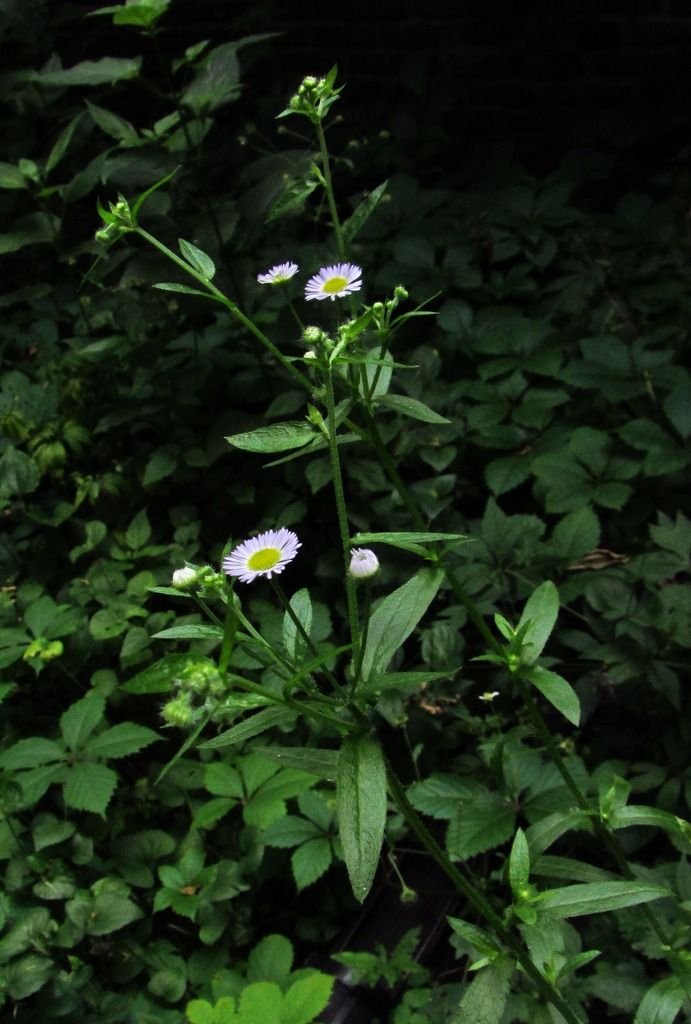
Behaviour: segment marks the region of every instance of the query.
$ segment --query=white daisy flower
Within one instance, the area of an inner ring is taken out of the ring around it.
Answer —
[[[251,582],[259,576],[271,578],[272,574],[281,573],[287,564],[294,559],[301,544],[295,533],[285,528],[264,532],[242,543],[223,559],[223,570],[228,576],[237,577],[243,582]]]
[[[292,262],[287,262],[272,267],[268,272],[257,275],[257,281],[261,284],[281,284],[287,281],[295,275],[299,269],[298,265]]]
[[[349,263],[343,263],[322,268],[308,282],[305,289],[305,297],[308,301],[313,299],[322,300],[339,298],[360,290],[362,283],[361,277],[362,271],[360,267]]]
[[[366,579],[375,575],[379,569],[379,562],[374,552],[369,549],[352,549],[349,569],[350,575],[357,579]]]

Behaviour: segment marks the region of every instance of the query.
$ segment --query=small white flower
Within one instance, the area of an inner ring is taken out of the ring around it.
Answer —
[[[172,577],[172,586],[177,589],[184,590],[190,589],[197,580],[197,571],[190,567],[185,567],[174,570]]]
[[[479,700],[488,703],[494,702],[495,698],[499,696],[499,691],[486,691],[478,697]]]
[[[257,275],[257,281],[261,284],[281,284],[287,281],[297,273],[299,268],[298,265],[292,262],[289,262],[273,266],[268,272]]]
[[[309,279],[305,289],[305,297],[308,301],[313,299],[322,300],[339,298],[360,290],[362,283],[361,277],[362,271],[360,267],[349,263],[342,263],[319,269],[318,273]]]
[[[223,570],[228,576],[238,577],[243,582],[251,582],[259,576],[271,578],[272,574],[281,573],[287,564],[294,559],[301,544],[295,533],[285,528],[264,532],[242,543],[223,559]]]
[[[379,569],[379,562],[373,551],[369,549],[353,549],[351,552],[351,559],[349,569],[350,575],[357,579],[366,579],[375,575]]]

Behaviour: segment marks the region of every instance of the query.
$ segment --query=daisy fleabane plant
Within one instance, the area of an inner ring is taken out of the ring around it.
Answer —
[[[272,267],[265,273],[257,274],[257,280],[259,284],[281,284],[288,281],[298,272],[299,268],[297,264],[293,262],[286,262]]]
[[[294,559],[301,544],[295,533],[285,528],[266,531],[241,543],[228,555],[222,560],[223,571],[229,576],[239,578],[241,582],[251,582],[260,576],[265,576],[269,579],[275,574],[281,573],[287,564]]]
[[[305,299],[309,301],[313,299],[319,300],[340,298],[359,290],[362,286],[362,269],[356,265],[348,263],[341,263],[321,268],[318,273],[310,278],[305,288]]]

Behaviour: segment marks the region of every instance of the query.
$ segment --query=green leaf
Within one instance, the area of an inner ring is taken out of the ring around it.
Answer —
[[[9,444],[0,458],[0,494],[4,494],[9,496],[26,494],[35,490],[40,480],[40,474],[37,464],[24,452]],[[3,238],[7,239],[10,236],[0,236],[0,254],[15,250],[3,248]]]
[[[169,692],[172,688],[176,679],[180,677],[188,665],[202,664],[211,667],[215,664],[211,661],[197,654],[184,653],[167,655],[142,671],[123,684],[120,688],[124,692],[136,694],[163,693]]]
[[[310,1024],[326,1007],[330,998],[335,980],[332,976],[319,972],[305,978],[301,978],[293,983],[285,994],[281,1024]]]
[[[72,808],[91,812],[105,817],[105,811],[117,785],[117,775],[113,770],[104,765],[96,763],[76,763],[66,770],[63,790],[65,803]]]
[[[284,997],[279,987],[274,982],[262,981],[252,983],[244,988],[239,998],[239,1018],[240,1024],[259,1024],[263,1022],[284,1021],[282,1014]]]
[[[358,686],[358,696],[363,699],[378,700],[381,695],[392,690],[405,694],[422,690],[428,683],[438,679],[448,679],[453,675],[453,671],[442,672],[422,671],[404,671],[387,673],[380,676],[375,676]]]
[[[183,258],[203,277],[208,281],[212,280],[216,272],[216,268],[212,259],[204,252],[191,243],[179,238],[178,243]]]
[[[514,973],[514,963],[507,959],[501,958],[481,970],[473,979],[465,991],[452,1024],[499,1024],[503,1017],[509,992],[510,983]]]
[[[125,534],[125,542],[128,548],[134,551],[137,551],[146,545],[151,536],[151,528],[145,507],[135,514],[130,523]]]
[[[164,291],[199,296],[208,299],[211,297],[209,293],[201,290],[181,283],[173,282],[157,282],[152,285],[153,288]]]
[[[330,781],[336,781],[339,753],[335,750],[316,749],[305,747],[285,747],[254,747],[252,752],[274,761],[283,766],[299,770]]]
[[[471,539],[465,535],[457,534],[426,532],[383,532],[375,533],[368,532],[356,534],[349,542],[354,545],[373,543],[380,543],[406,550],[424,557],[429,557],[429,552],[425,551],[424,544],[441,543],[450,546],[455,546]]]
[[[288,814],[269,825],[262,835],[262,841],[267,845],[279,848],[290,848],[322,836],[321,830],[312,822],[308,819]]]
[[[413,631],[435,597],[443,579],[443,571],[436,569],[423,569],[399,588],[380,602],[371,617],[362,663],[362,676],[364,680],[384,673],[390,661]]]
[[[579,558],[597,548],[600,540],[600,524],[596,514],[590,507],[586,506],[569,513],[561,519],[554,529],[551,539],[551,546],[556,551],[560,558],[569,561]]]
[[[554,584],[548,580],[543,583],[531,594],[526,603],[517,627],[517,632],[527,625],[523,640],[521,655],[522,664],[530,665],[534,663],[540,655],[555,625],[559,609],[559,594]]]
[[[580,702],[576,693],[569,683],[558,674],[539,666],[535,666],[524,673],[524,677],[574,726],[578,726],[580,722]]]
[[[294,956],[292,944],[288,939],[281,935],[271,934],[262,939],[250,952],[247,963],[247,978],[249,982],[264,981],[270,981],[283,988],[290,974]]]
[[[28,182],[24,175],[18,167],[0,160],[0,189],[13,190],[17,190],[26,189]]]
[[[196,999],[188,1003],[185,1009],[186,1016],[189,1024],[217,1024],[217,1019],[213,1007],[206,1000]],[[232,1019],[234,1024],[235,1018],[234,1013]]]
[[[337,785],[337,801],[339,830],[344,857],[354,895],[359,902],[363,902],[371,887],[377,867],[383,840],[387,809],[385,764],[381,748],[373,737],[349,737],[344,740],[339,757]]]
[[[224,636],[224,631],[222,627],[203,624],[191,624],[187,625],[182,625],[165,629],[153,635],[152,639],[182,639],[193,640],[197,639],[206,640],[222,640]]]
[[[331,843],[328,838],[321,836],[305,842],[296,849],[291,858],[291,863],[293,874],[298,891],[302,890],[312,884],[327,871],[332,861],[332,852]]]
[[[36,852],[64,841],[72,836],[76,830],[76,824],[66,821],[61,821],[51,814],[44,813],[37,816],[32,823],[32,836]]]
[[[64,760],[66,756],[63,746],[53,741],[39,737],[22,739],[0,754],[0,767],[10,769],[31,769],[54,762]]]
[[[686,999],[686,993],[679,979],[675,976],[670,976],[657,982],[647,991],[638,1007],[632,1024],[672,1024]]]
[[[382,407],[390,409],[401,414],[429,424],[447,424],[451,421],[437,413],[419,400],[404,396],[390,393],[379,398],[376,403],[377,407]]]
[[[232,435],[225,438],[230,444],[242,450],[257,453],[279,452],[299,448],[320,437],[311,424],[305,421],[285,421],[248,432]]]
[[[691,385],[687,382],[679,384],[664,400],[663,407],[667,417],[682,438],[686,441],[691,434]]]
[[[669,890],[657,885],[632,881],[613,881],[606,882],[578,884],[541,892],[535,903],[541,910],[553,917],[566,918],[615,910],[670,896]]]
[[[307,644],[290,615],[286,611],[283,621],[283,643],[287,653],[292,660],[297,661],[302,659],[307,649]],[[308,637],[311,631],[312,623],[312,605],[309,591],[304,588],[295,593],[290,600],[290,606]]]
[[[29,953],[19,959],[8,964],[3,970],[5,976],[3,987],[11,999],[18,1001],[23,1000],[41,989],[55,973],[55,966],[51,958],[34,953]]]
[[[115,82],[134,78],[138,76],[142,58],[121,58],[105,57],[95,61],[85,61],[66,69],[37,71],[33,70],[21,72],[17,77],[21,80],[34,82],[42,86],[53,87],[92,86],[106,84],[110,86]]]
[[[89,935],[97,936],[109,934],[122,928],[134,921],[144,916],[142,911],[125,893],[129,890],[122,883],[113,879],[104,879],[105,884],[97,883],[93,887],[95,894],[91,910],[88,916],[86,930]]]
[[[258,712],[212,739],[199,744],[199,749],[220,749],[243,742],[260,734],[277,725],[284,725],[294,720],[294,712],[284,707],[272,707]]]
[[[447,835],[447,845],[450,856],[457,860],[465,860],[477,854],[501,845],[509,839],[514,830],[515,816],[515,808],[496,793],[486,790],[481,797],[476,796],[472,803],[461,803],[450,822]]]
[[[352,215],[342,224],[342,231],[344,242],[348,244],[353,241],[364,225],[371,214],[385,194],[388,184],[388,179],[370,191],[357,207]]]
[[[93,737],[85,744],[85,751],[89,756],[106,759],[123,757],[135,753],[154,742],[163,739],[157,733],[146,727],[129,722],[124,722],[112,727]]]
[[[138,133],[132,124],[111,111],[91,103],[87,98],[86,103],[90,115],[95,124],[107,134],[118,141],[131,145],[136,145],[138,141]]]
[[[83,116],[82,111],[69,122],[59,135],[53,145],[46,161],[45,168],[46,177],[48,176],[61,160],[67,151],[75,131]]]
[[[514,899],[518,902],[522,897],[521,891],[528,885],[530,872],[530,854],[525,834],[520,827],[516,832],[509,859],[509,879]]]
[[[691,823],[671,813],[658,808],[638,805],[630,805],[617,808],[609,818],[608,823],[612,828],[617,829],[635,826],[647,826],[660,828],[668,833],[671,837],[688,845],[691,841]]]
[[[480,793],[485,794],[485,789],[472,779],[467,780],[454,775],[435,774],[420,782],[413,784],[408,791],[408,796],[415,809],[436,819],[449,820],[455,816],[461,802],[471,800]]]
[[[68,748],[73,751],[77,750],[91,734],[104,715],[106,703],[104,697],[96,691],[92,691],[75,703],[61,716],[60,727],[65,742]]]

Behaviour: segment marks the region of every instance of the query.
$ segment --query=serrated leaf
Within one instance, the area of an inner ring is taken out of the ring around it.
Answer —
[[[382,675],[393,657],[413,631],[435,597],[443,579],[443,570],[423,569],[399,588],[380,602],[371,617],[362,663],[362,678],[367,681],[373,676]]]
[[[11,769],[31,769],[58,761],[65,760],[66,756],[63,746],[53,741],[39,737],[31,737],[19,741],[11,747],[0,754],[0,767]]]
[[[178,243],[183,258],[200,274],[207,280],[211,281],[216,273],[216,268],[212,259],[204,252],[186,240],[179,238]]]
[[[547,700],[574,726],[578,726],[580,722],[580,702],[576,693],[569,683],[558,674],[539,666],[535,666],[528,671],[524,673],[525,678],[534,685]]]
[[[312,441],[320,439],[320,435],[316,433],[314,427],[306,421],[286,421],[247,432],[228,436],[224,439],[235,447],[245,451],[260,453],[280,452],[303,447]]]
[[[363,902],[371,887],[378,864],[383,839],[387,808],[385,763],[379,743],[373,737],[349,737],[344,740],[339,756],[337,786],[337,807],[341,844],[353,892],[358,902]]]
[[[328,838],[321,836],[305,842],[296,849],[291,857],[291,863],[294,879],[299,892],[312,884],[327,871],[332,861],[332,851],[331,844]]]
[[[125,722],[112,727],[92,738],[85,744],[85,751],[91,756],[107,759],[128,756],[161,739],[159,735],[151,729],[129,722]]]
[[[336,978],[321,972],[317,972],[308,977],[299,979],[292,984],[285,994],[281,1024],[309,1024],[327,1007]]]
[[[263,1022],[283,1021],[283,1005],[284,997],[279,987],[274,982],[262,981],[252,983],[246,986],[241,993],[239,1001],[239,1014],[242,1024],[253,1024]]]
[[[580,558],[598,547],[601,532],[598,517],[591,507],[586,506],[569,513],[561,519],[554,529],[551,539],[551,544],[560,557],[569,560]]]
[[[250,952],[247,963],[247,978],[250,982],[261,981],[270,981],[283,988],[290,974],[293,962],[293,948],[291,942],[282,935],[273,934],[265,937]]]
[[[98,814],[104,817],[106,808],[117,786],[117,776],[115,772],[105,765],[94,763],[77,763],[66,769],[63,793],[65,802],[69,807]]]
[[[295,715],[293,711],[283,707],[272,707],[258,712],[249,718],[225,731],[218,736],[199,745],[199,749],[220,749],[237,744],[260,734],[277,725],[284,725],[294,720]]]
[[[65,742],[68,748],[73,751],[77,750],[91,734],[104,715],[106,703],[102,695],[96,691],[92,691],[75,703],[61,716],[60,727]]]
[[[478,783],[472,780],[463,779],[458,776],[435,774],[420,782],[413,784],[408,791],[408,797],[415,808],[425,814],[437,819],[448,820],[454,817],[461,801],[468,801],[477,796],[479,791],[484,792]]]
[[[671,895],[669,890],[657,885],[632,881],[614,881],[606,882],[578,884],[542,892],[534,905],[552,917],[566,918],[615,910],[644,903]]]
[[[559,608],[559,595],[556,587],[551,581],[547,580],[532,592],[525,605],[517,627],[517,631],[529,623],[523,638],[523,645],[521,653],[522,664],[531,665],[535,662],[542,652],[557,620]]]
[[[447,845],[450,856],[458,860],[464,860],[498,846],[508,841],[514,831],[515,809],[497,794],[486,790],[481,798],[476,797],[472,803],[464,803],[459,806],[450,822],[447,834]]]
[[[267,845],[279,848],[291,848],[300,844],[322,836],[321,830],[312,822],[305,818],[289,814],[269,825],[262,835],[262,841]]]
[[[458,1012],[453,1019],[453,1024],[499,1024],[503,1017],[509,992],[509,987],[515,969],[513,961],[502,958],[481,970],[473,979],[465,991],[458,1008]]]
[[[451,421],[437,413],[422,402],[407,396],[390,393],[379,398],[376,403],[377,407],[383,407],[425,423],[434,424],[447,424]]]

